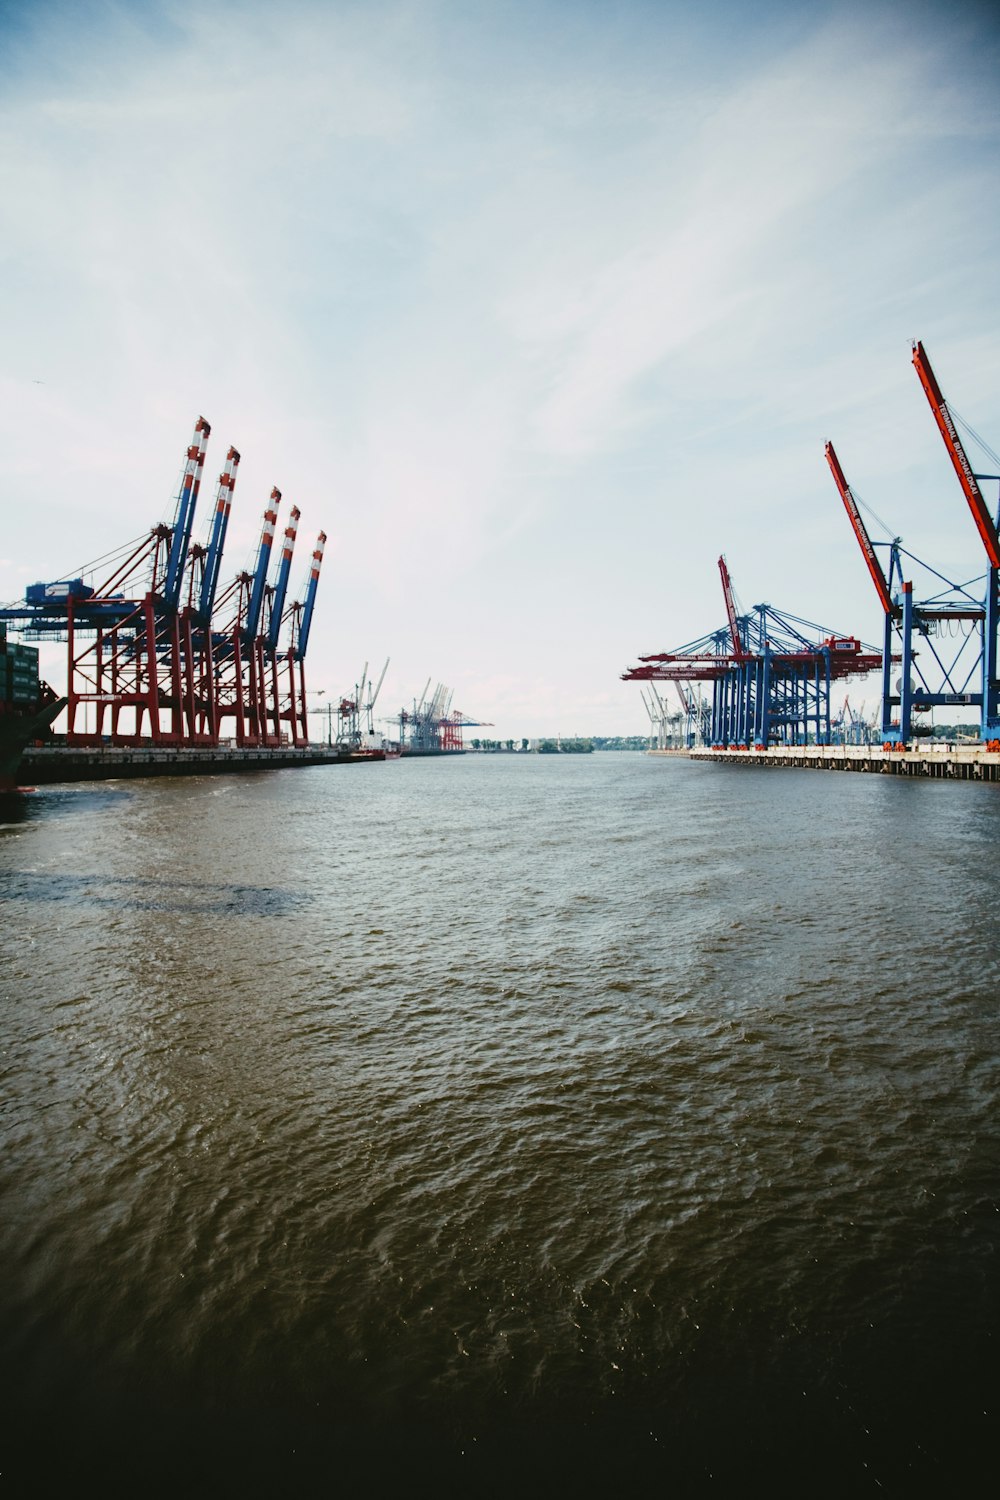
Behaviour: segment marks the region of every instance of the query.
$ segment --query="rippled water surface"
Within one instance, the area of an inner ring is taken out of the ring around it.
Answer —
[[[750,1478],[786,1493],[962,1493],[993,1451],[996,1426],[1000,1169],[1000,788],[671,762],[637,755],[470,757],[229,777],[47,788],[0,811],[2,1063],[3,1472],[22,1493],[69,1473],[130,1492],[267,1489],[268,1493],[531,1492],[733,1493]]]

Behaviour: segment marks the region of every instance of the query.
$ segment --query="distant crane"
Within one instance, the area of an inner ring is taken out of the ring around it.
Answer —
[[[831,683],[871,672],[881,664],[881,657],[855,637],[828,630],[766,604],[757,604],[749,614],[739,615],[727,564],[723,556],[718,560],[727,612],[727,626],[673,651],[642,656],[639,665],[622,674],[625,681],[705,682],[712,684],[712,705],[704,723],[707,743],[725,747],[764,747],[773,743],[831,742]],[[682,693],[682,702],[689,706],[693,701]]]
[[[645,691],[640,693],[650,721],[651,729],[651,738],[654,742],[654,748],[661,750],[667,748],[668,728],[668,714],[664,702],[652,681],[647,684],[650,696],[647,698]]]
[[[376,732],[374,726],[374,711],[389,665],[389,658],[387,658],[377,683],[373,686],[368,679],[368,662],[364,666],[360,683],[355,685],[352,696],[345,695],[340,699],[337,712],[337,742],[351,749],[383,749],[382,744],[376,745]],[[365,692],[367,686],[367,698]]]
[[[456,751],[463,749],[462,728],[467,727],[494,727],[484,721],[473,720],[458,710],[451,712],[452,690],[439,682],[432,696],[428,698],[431,679],[428,679],[420,698],[414,700],[412,710],[402,709],[398,716],[399,744],[412,753],[432,753],[444,750]]]

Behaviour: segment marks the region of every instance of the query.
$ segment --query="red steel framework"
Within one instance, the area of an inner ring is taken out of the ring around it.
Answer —
[[[78,747],[96,744],[219,747],[224,734],[240,747],[308,744],[304,662],[326,536],[321,532],[314,550],[303,598],[285,602],[300,512],[294,506],[284,534],[275,581],[267,580],[281,494],[275,487],[265,512],[255,571],[240,573],[215,599],[240,455],[230,447],[219,483],[207,543],[190,542],[210,426],[199,417],[186,457],[173,526],[158,525],[127,554],[95,590],[80,580],[29,588],[22,617],[28,636],[65,638],[67,645],[67,743]]]

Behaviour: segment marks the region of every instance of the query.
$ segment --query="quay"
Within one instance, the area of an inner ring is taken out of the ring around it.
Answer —
[[[685,752],[690,759],[735,765],[799,767],[827,771],[844,771],[996,782],[1000,781],[1000,753],[977,746],[962,748],[929,745],[916,748],[887,749],[880,745],[862,746],[845,745],[809,746],[778,746],[765,749],[728,749],[694,748]]]
[[[61,745],[32,745],[25,750],[18,775],[21,782],[39,784],[161,776],[235,774],[298,767],[347,764],[384,759],[384,753],[358,752],[321,745],[233,748],[170,746],[104,746],[72,747]]]

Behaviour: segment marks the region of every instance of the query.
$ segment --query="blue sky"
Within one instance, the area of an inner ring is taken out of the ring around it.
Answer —
[[[998,29],[990,7],[973,4],[694,4],[533,0],[139,4],[0,0],[2,350],[0,600],[39,578],[59,578],[171,517],[183,452],[198,414],[212,422],[200,523],[230,443],[242,453],[222,579],[248,564],[272,484],[303,512],[292,592],[321,527],[329,536],[306,672],[311,689],[338,693],[390,657],[380,708],[396,710],[433,678],[454,688],[454,704],[505,736],[645,731],[640,691],[618,677],[642,653],[673,648],[725,622],[715,559],[725,551],[738,596],[879,641],[879,604],[822,456],[832,438],[854,488],[914,553],[963,580],[984,567],[980,544],[910,362],[910,340],[922,338],[950,403],[1000,449]]]

